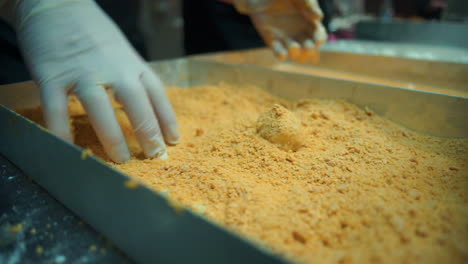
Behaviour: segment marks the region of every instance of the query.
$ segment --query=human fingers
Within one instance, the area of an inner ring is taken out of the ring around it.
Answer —
[[[130,154],[123,134],[115,115],[115,113],[109,98],[104,88],[101,86],[91,82],[79,82],[74,90],[86,111],[88,115],[90,122],[94,129],[98,138],[103,146],[108,156],[115,162],[122,163],[130,159]]]
[[[47,128],[53,133],[61,138],[70,142],[73,142],[73,138],[70,129],[69,117],[68,112],[68,101],[67,92],[65,88],[59,83],[49,83],[40,85],[41,93],[42,108]]]
[[[140,77],[142,83],[147,92],[149,98],[158,119],[160,128],[161,128],[164,138],[167,144],[171,145],[175,145],[179,143],[180,139],[180,135],[178,129],[178,125],[175,113],[172,107],[169,99],[166,94],[163,83],[161,81],[155,74],[152,70],[148,68]]]
[[[134,79],[127,79],[115,84],[115,95],[117,100],[122,104],[127,115],[132,125],[136,137],[144,153],[148,157],[155,157],[166,160],[167,156],[166,146],[154,111],[147,94],[139,80],[136,78]]]

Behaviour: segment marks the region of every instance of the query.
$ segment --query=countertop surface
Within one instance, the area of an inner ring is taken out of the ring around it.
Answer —
[[[0,154],[0,263],[5,264],[28,263],[129,263],[132,262],[117,249],[104,237],[98,233],[51,196],[45,190],[35,183],[3,156]]]

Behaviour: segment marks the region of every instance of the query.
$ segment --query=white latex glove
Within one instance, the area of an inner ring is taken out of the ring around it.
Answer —
[[[318,47],[327,41],[327,34],[325,29],[321,22],[323,15],[317,0],[229,0],[233,1],[235,6],[239,12],[246,14],[250,16],[256,28],[264,40],[273,50],[280,59],[290,59],[300,62],[318,62]]]
[[[70,131],[67,101],[67,96],[74,92],[79,98],[88,114],[91,123],[108,156],[115,162],[126,162],[130,157],[126,142],[105,89],[110,88],[118,101],[122,104],[130,120],[139,143],[147,157],[167,158],[166,144],[177,144],[179,140],[178,128],[175,115],[160,80],[134,50],[116,26],[93,0],[19,0],[15,10],[15,26],[23,55],[34,79],[40,87],[42,104],[47,127],[54,133],[66,140],[72,141],[72,135]]]

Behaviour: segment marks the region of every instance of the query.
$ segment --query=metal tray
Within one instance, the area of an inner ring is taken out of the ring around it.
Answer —
[[[468,62],[468,49],[452,49],[445,47],[439,47],[410,44],[384,43],[357,41],[343,41],[324,45],[320,52],[320,61],[317,65],[309,64],[301,64],[280,61],[275,58],[269,49],[257,49],[242,51],[218,53],[198,56],[203,59],[234,64],[243,64],[267,67],[278,71],[297,72],[306,74],[351,80],[362,82],[369,82],[405,88],[428,91],[459,96],[468,97],[468,63],[461,63],[453,60],[463,57]]]
[[[83,159],[81,148],[60,139],[9,109],[38,105],[39,101],[37,88],[30,82],[0,87],[0,139],[0,152],[53,195],[57,199],[104,235],[136,261],[143,263],[281,263],[286,261],[217,225],[189,211],[180,212],[172,207],[165,198],[142,185],[135,189],[126,188],[124,183],[131,178],[93,157]],[[291,99],[314,98],[340,98],[364,107],[369,107],[379,114],[415,130],[444,137],[468,137],[468,98],[423,92],[380,85],[285,72],[276,72],[265,68],[250,66],[239,66],[189,58],[151,64],[153,69],[157,71],[167,86],[189,87],[194,85],[226,83],[237,85],[250,84],[263,88],[275,95]]]

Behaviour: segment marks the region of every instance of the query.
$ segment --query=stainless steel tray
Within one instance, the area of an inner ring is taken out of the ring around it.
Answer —
[[[281,263],[283,260],[220,227],[188,211],[181,213],[173,209],[166,199],[142,185],[135,189],[128,189],[124,183],[131,178],[93,157],[82,159],[83,150],[56,137],[37,125],[20,116],[8,108],[34,106],[39,103],[37,88],[30,82],[0,87],[0,139],[0,152],[46,189],[56,198],[104,235],[135,260],[142,263],[244,263]],[[277,72],[266,68],[225,64],[194,58],[155,63],[151,66],[158,72],[167,86],[177,85],[182,87],[223,82],[236,85],[249,84],[263,88],[279,96],[291,99],[312,98],[340,98],[364,107],[369,107],[379,114],[410,128],[434,135],[449,137],[468,137],[468,99],[460,97],[404,89],[380,85],[285,72]]]
[[[445,47],[435,47],[393,43],[371,43],[360,41],[347,41],[331,44],[325,44],[320,53],[320,61],[318,65],[308,64],[300,64],[280,61],[275,58],[269,49],[257,49],[242,51],[217,53],[199,56],[200,58],[219,62],[246,65],[253,65],[265,67],[280,71],[297,72],[305,74],[365,82],[377,83],[391,86],[428,91],[459,96],[468,97],[468,63],[453,62],[456,53],[459,58],[464,57],[468,58],[468,49],[463,53],[459,50],[451,50]],[[409,58],[410,55],[421,59]],[[447,60],[438,60],[443,57]]]

